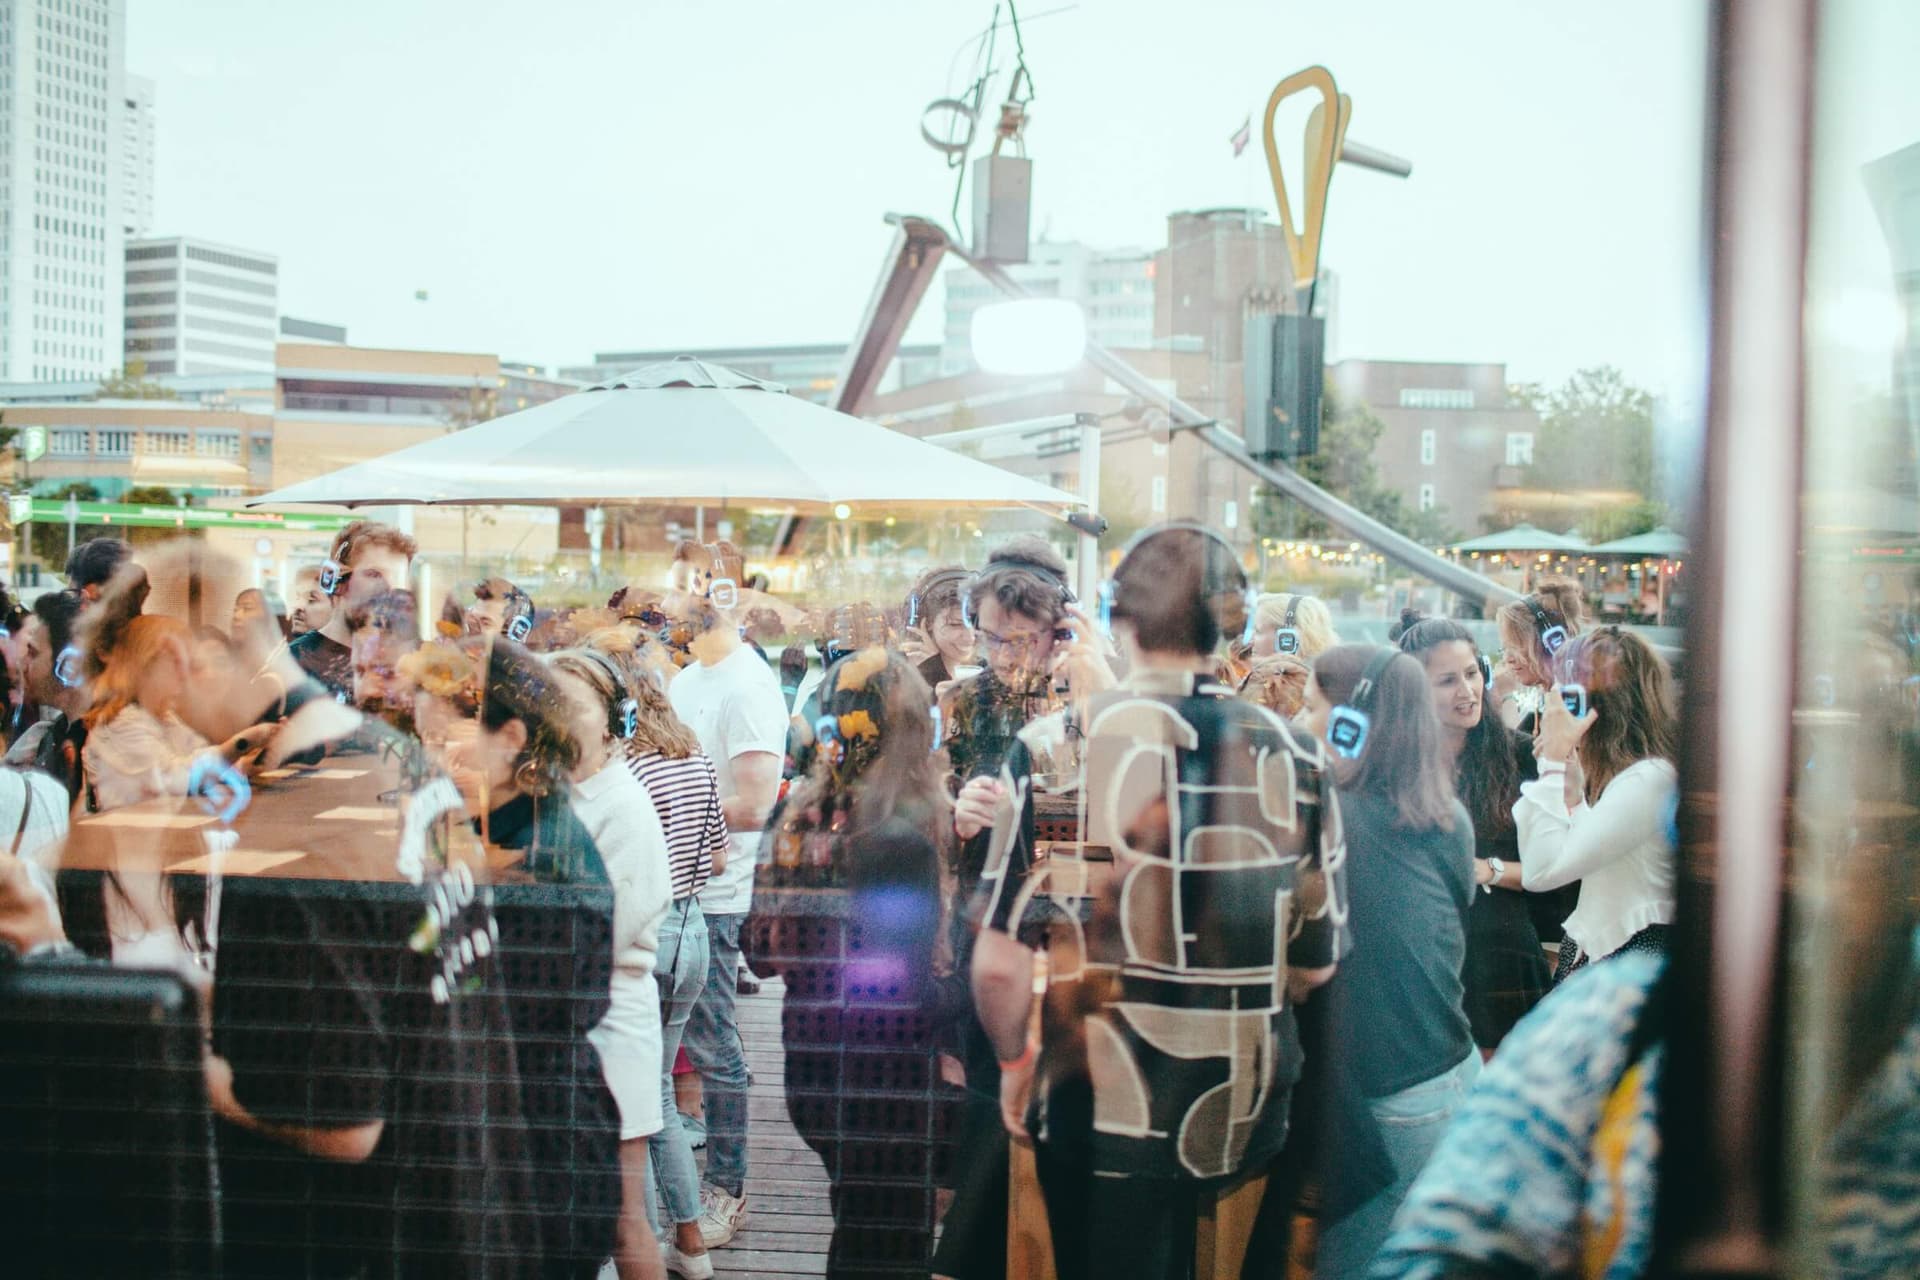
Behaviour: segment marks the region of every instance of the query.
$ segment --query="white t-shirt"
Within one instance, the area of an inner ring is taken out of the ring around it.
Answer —
[[[789,716],[777,678],[767,663],[750,647],[743,644],[735,653],[713,665],[699,663],[682,669],[669,684],[669,698],[676,715],[693,730],[714,766],[722,803],[737,795],[732,766],[733,757],[750,752],[768,752],[778,760],[785,753]],[[702,908],[707,915],[744,913],[750,910],[755,861],[762,835],[759,830],[731,832],[726,871],[710,880],[699,896]]]

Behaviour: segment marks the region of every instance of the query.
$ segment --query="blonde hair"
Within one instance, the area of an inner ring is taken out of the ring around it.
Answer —
[[[175,618],[159,614],[142,614],[127,621],[106,649],[102,668],[93,685],[95,702],[83,719],[90,730],[108,724],[136,701],[140,679],[169,643],[177,641],[183,645],[191,644],[192,632],[187,624]]]
[[[1554,658],[1546,650],[1533,610],[1529,607],[1528,600],[1535,602],[1545,611],[1560,615],[1569,640],[1581,634],[1585,621],[1585,601],[1581,588],[1573,581],[1561,578],[1544,578],[1537,582],[1535,591],[1531,595],[1503,606],[1497,613],[1498,632],[1503,650],[1521,653],[1529,657],[1533,666],[1550,677],[1554,667]]]
[[[1325,603],[1315,597],[1293,593],[1274,593],[1259,596],[1255,605],[1254,628],[1256,632],[1284,627],[1289,607],[1294,610],[1294,629],[1299,632],[1300,644],[1298,656],[1310,662],[1320,654],[1336,646],[1339,642],[1330,612]]]

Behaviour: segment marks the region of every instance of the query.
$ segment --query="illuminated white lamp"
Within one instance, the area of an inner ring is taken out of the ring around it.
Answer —
[[[973,311],[970,336],[972,353],[980,368],[991,373],[1032,376],[1062,372],[1075,367],[1082,359],[1087,341],[1086,320],[1078,305],[1066,299],[1031,298],[990,303]]]
[[[845,503],[837,503],[833,509],[833,513],[836,518],[843,521],[849,519],[851,515],[851,507]]]

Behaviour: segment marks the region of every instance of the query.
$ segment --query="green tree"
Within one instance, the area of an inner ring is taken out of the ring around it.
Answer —
[[[155,485],[132,486],[120,497],[120,502],[129,505],[164,506],[175,506],[180,505],[181,494],[170,488]],[[191,505],[190,497],[186,505]]]
[[[1511,400],[1540,414],[1541,424],[1527,476],[1527,487],[1552,493],[1571,494],[1598,491],[1624,492],[1650,497],[1653,489],[1653,397],[1648,391],[1630,384],[1620,370],[1610,365],[1581,369],[1558,388],[1549,391],[1534,383],[1510,387]]]
[[[173,389],[147,379],[147,367],[144,361],[136,359],[128,362],[124,368],[102,381],[95,399],[177,399],[177,394]]]
[[[1363,405],[1348,406],[1330,391],[1324,401],[1318,452],[1300,461],[1298,469],[1308,479],[1365,514],[1425,545],[1440,545],[1457,539],[1458,534],[1448,523],[1444,507],[1425,511],[1411,510],[1402,494],[1384,484],[1374,457],[1386,424]],[[1327,521],[1288,502],[1281,494],[1263,487],[1256,492],[1250,516],[1256,536],[1296,540],[1327,541],[1343,538]]]

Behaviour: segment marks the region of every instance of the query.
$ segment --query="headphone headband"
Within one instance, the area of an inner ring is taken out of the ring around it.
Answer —
[[[608,727],[613,736],[620,739],[631,739],[638,730],[638,701],[631,696],[629,684],[611,657],[589,646],[566,651],[566,656],[578,656],[599,667],[610,679],[617,694],[622,696],[617,707],[609,708]]]
[[[1384,646],[1377,650],[1367,664],[1345,704],[1361,711],[1369,710],[1380,680],[1395,657],[1399,656],[1399,650]]]
[[[1571,638],[1564,617],[1558,611],[1546,609],[1536,594],[1522,597],[1532,616],[1537,636],[1549,659],[1555,657]]]
[[[1296,593],[1290,597],[1283,623],[1284,628],[1291,630],[1296,628],[1297,612],[1302,597]]]
[[[1248,643],[1252,638],[1257,597],[1235,548],[1221,533],[1202,523],[1188,519],[1179,519],[1142,529],[1125,543],[1112,573],[1101,585],[1100,620],[1103,629],[1110,629],[1111,616],[1117,596],[1117,583],[1128,561],[1137,548],[1155,536],[1183,531],[1196,533],[1209,540],[1225,553],[1226,560],[1240,576],[1239,590],[1243,598],[1245,621],[1241,642]],[[1210,589],[1207,561],[1203,554],[1201,590],[1210,602],[1219,595],[1237,589],[1224,584]]]

